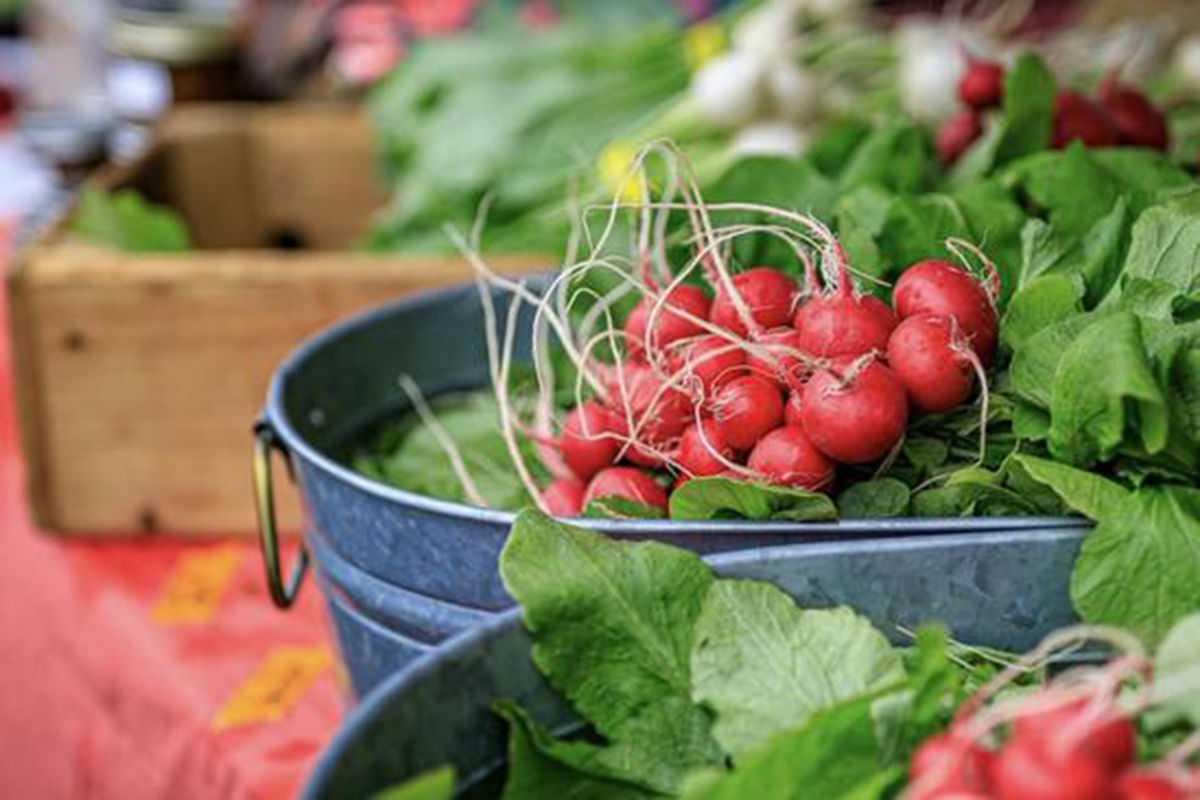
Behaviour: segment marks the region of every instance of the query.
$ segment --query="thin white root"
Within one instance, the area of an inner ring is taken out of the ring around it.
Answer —
[[[489,504],[477,488],[453,439],[437,419],[427,404],[419,387],[409,375],[402,375],[399,380],[400,387],[408,396],[423,425],[428,429],[449,460],[452,468],[463,489],[465,495],[471,503],[488,509]]]
[[[999,301],[1002,288],[999,272],[993,261],[977,246],[962,239],[950,238],[945,241],[945,246],[971,274],[975,274],[978,269],[975,262],[968,257],[966,253],[973,255],[984,272],[982,280],[985,291],[994,312]]]

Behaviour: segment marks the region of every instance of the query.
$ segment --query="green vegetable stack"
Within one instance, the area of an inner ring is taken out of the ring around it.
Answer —
[[[510,727],[505,799],[688,797],[693,800],[936,798],[1188,798],[1200,787],[1197,770],[1187,768],[1198,752],[1196,688],[1200,684],[1199,615],[1178,623],[1151,657],[1137,639],[1119,630],[1083,626],[1054,633],[1023,659],[952,642],[936,627],[919,630],[908,648],[895,648],[871,622],[846,608],[803,609],[771,584],[716,578],[696,555],[657,543],[626,544],[525,511],[518,519],[501,561],[506,587],[523,605],[535,665],[589,726],[570,740],[556,738],[519,704],[502,698],[492,708]],[[1107,642],[1116,654],[1110,662],[1051,677],[1056,654],[1088,641]],[[450,797],[454,776],[447,768],[380,795],[388,800],[443,800]]]
[[[618,316],[640,297],[657,310],[644,360],[655,366],[655,339],[673,318],[691,313],[660,288],[671,281],[709,303],[707,286],[726,291],[693,249],[700,234],[687,234],[687,214],[706,213],[731,233],[715,251],[738,279],[764,264],[811,287],[811,262],[829,254],[827,245],[777,233],[783,217],[826,220],[861,287],[889,300],[890,286],[915,261],[956,258],[955,240],[972,240],[996,274],[988,284],[999,320],[999,344],[982,381],[966,382],[968,402],[939,410],[906,378],[910,414],[900,443],[864,458],[831,452],[847,442],[812,442],[838,465],[837,476],[807,483],[747,463],[740,445],[710,453],[723,469],[698,471],[679,458],[688,439],[628,442],[618,451],[620,482],[608,476],[601,489],[550,490],[559,474],[547,450],[572,458],[567,438],[595,439],[582,429],[521,423],[519,416],[535,407],[542,422],[567,411],[592,421],[606,382],[589,380],[631,354],[594,349],[591,363],[577,359],[585,338],[540,356],[538,377],[556,376],[553,387],[506,361],[495,399],[458,400],[434,410],[463,453],[473,492],[429,428],[402,423],[356,462],[364,472],[411,490],[508,509],[552,497],[589,513],[630,517],[668,514],[676,519],[821,519],[860,517],[1056,516],[1073,513],[1097,522],[1076,564],[1070,590],[1082,619],[1126,627],[1154,646],[1181,617],[1200,607],[1200,184],[1166,155],[1141,148],[1089,149],[1076,140],[1050,150],[1056,84],[1039,60],[1025,56],[1007,73],[1003,103],[983,136],[949,174],[941,169],[925,130],[899,119],[876,126],[850,120],[835,125],[799,159],[753,157],[733,165],[700,202],[630,204],[671,232],[648,251],[615,256],[611,241],[589,257],[634,266],[614,285],[609,268],[576,269],[559,282],[563,292],[615,298],[569,314],[576,323],[595,326],[603,308]],[[662,344],[663,381],[675,374],[669,345]],[[644,281],[644,263],[675,266]],[[650,172],[649,184],[665,192],[666,173]],[[695,405],[702,444],[714,442]],[[890,369],[901,372],[895,355],[885,332]],[[629,321],[604,336],[630,337]],[[513,469],[511,453],[520,452],[524,469]],[[751,330],[750,346],[770,343]],[[810,364],[791,376],[806,382]],[[649,416],[664,419],[661,404]]]

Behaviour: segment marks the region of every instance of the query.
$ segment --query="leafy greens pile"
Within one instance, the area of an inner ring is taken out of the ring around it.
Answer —
[[[1048,149],[1055,82],[1038,59],[1027,55],[1009,72],[1005,106],[989,130],[950,175],[938,169],[923,129],[901,119],[874,126],[850,120],[836,125],[800,159],[754,158],[735,163],[707,194],[712,202],[740,200],[808,211],[832,223],[857,271],[886,282],[915,260],[946,251],[944,241],[953,235],[978,242],[1000,270],[1003,354],[992,376],[985,431],[980,404],[915,421],[900,455],[881,476],[869,471],[844,474],[833,502],[824,496],[709,477],[690,481],[672,498],[672,519],[824,519],[862,517],[1059,516],[1073,512],[1099,523],[1084,545],[1072,579],[1073,600],[1083,620],[1127,627],[1154,644],[1177,619],[1200,608],[1200,248],[1200,184],[1167,156],[1143,150]],[[447,458],[426,430],[404,435],[394,429],[379,446],[357,457],[357,469],[400,487],[460,501],[465,499]],[[498,507],[519,508],[530,499],[505,461],[493,403],[482,401],[456,408],[442,419],[462,449],[485,461],[486,495]],[[773,237],[747,238],[736,241],[733,260],[744,266],[764,264],[800,271],[793,257]],[[591,509],[598,515],[651,516],[643,508]]]
[[[911,648],[897,649],[867,620],[847,608],[802,609],[776,587],[755,581],[717,579],[695,554],[658,543],[622,544],[528,511],[519,516],[500,564],[507,588],[523,605],[537,667],[593,729],[590,738],[557,739],[513,701],[499,700],[493,710],[509,722],[508,774],[504,797],[531,800],[566,797],[649,798],[680,796],[697,800],[812,797],[866,800],[895,796],[905,782],[909,756],[922,739],[945,728],[956,708],[1004,663],[950,642],[940,629],[922,628]],[[1194,680],[1198,658],[1189,636],[1200,619],[1193,617],[1159,649],[1159,680]],[[1172,724],[1143,728],[1143,752],[1159,752],[1200,721],[1186,698],[1162,703],[1156,712]],[[444,769],[380,796],[389,800],[451,798],[453,775]]]
[[[688,83],[680,32],[670,27],[650,25],[633,34],[600,31],[584,26],[568,26],[535,35],[512,28],[464,35],[423,43],[370,97],[369,106],[378,135],[385,174],[397,187],[393,203],[376,222],[367,245],[373,249],[442,250],[450,246],[443,227],[448,224],[467,231],[485,198],[489,206],[488,249],[510,252],[556,251],[566,240],[570,222],[562,194],[575,177],[592,175],[606,144],[643,130]]]
[[[122,189],[111,192],[89,185],[81,191],[77,205],[70,219],[70,232],[91,242],[127,252],[173,252],[190,250],[193,244],[183,218],[171,208],[148,201],[134,189]]]

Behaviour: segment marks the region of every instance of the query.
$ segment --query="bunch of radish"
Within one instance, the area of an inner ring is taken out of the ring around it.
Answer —
[[[557,515],[578,516],[595,499],[612,495],[666,511],[670,491],[695,477],[720,476],[816,491],[832,488],[839,464],[864,465],[885,461],[901,445],[911,412],[940,414],[969,401],[982,379],[997,342],[996,285],[944,260],[924,260],[906,270],[894,288],[893,306],[856,289],[843,252],[831,236],[832,279],[823,287],[810,260],[803,284],[778,269],[758,266],[732,275],[708,269],[711,287],[677,282],[662,288],[647,276],[645,293],[624,322],[618,338],[624,343],[619,361],[592,367],[601,376],[602,392],[570,409],[556,438],[542,438],[542,444],[557,450],[566,468],[542,495],[547,510]]]
[[[1102,81],[1095,99],[1069,89],[1061,89],[1056,96],[1051,146],[1060,150],[1072,141],[1079,141],[1088,147],[1132,146],[1166,151],[1169,146],[1169,133],[1165,114],[1136,87],[1120,82],[1114,70]],[[985,115],[999,107],[1003,99],[1005,68],[999,62],[977,58],[966,54],[967,65],[957,90],[964,108],[944,123],[938,131],[936,144],[940,159],[947,165],[957,161],[983,133]]]
[[[1001,673],[961,707],[948,731],[925,739],[911,759],[907,800],[1183,800],[1200,796],[1200,769],[1188,764],[1200,751],[1200,740],[1194,735],[1157,763],[1137,764],[1137,715],[1163,693],[1151,693],[1152,668],[1137,642],[1112,629],[1083,626],[1058,633],[1035,653]],[[1037,689],[989,703],[1009,683],[1055,649],[1101,637],[1125,652],[1103,667],[1078,667]]]

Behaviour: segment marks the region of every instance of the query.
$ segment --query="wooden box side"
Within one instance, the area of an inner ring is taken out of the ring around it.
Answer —
[[[23,422],[37,520],[57,531],[93,534],[164,533],[201,536],[252,533],[254,516],[250,469],[250,425],[260,411],[270,377],[280,360],[305,337],[345,316],[422,288],[470,279],[470,267],[457,258],[387,258],[354,254],[294,254],[248,251],[130,257],[67,241],[44,248],[13,283],[20,307],[15,340],[23,353],[21,372]],[[279,488],[285,526],[295,530],[299,518],[290,491]],[[513,258],[503,263],[509,273],[539,268],[545,261]]]

